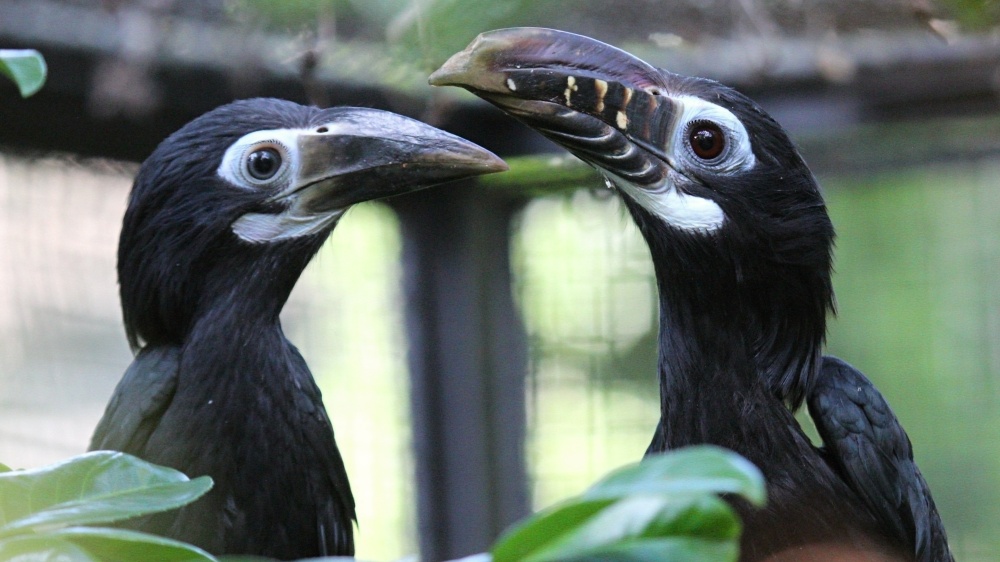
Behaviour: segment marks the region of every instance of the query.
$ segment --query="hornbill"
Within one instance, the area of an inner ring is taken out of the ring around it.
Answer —
[[[140,529],[193,543],[213,553],[247,554],[286,559],[353,554],[354,499],[321,395],[301,354],[284,336],[278,316],[298,278],[350,205],[457,179],[507,169],[502,160],[470,142],[414,120],[381,110],[346,107],[321,109],[275,99],[260,98],[230,103],[198,117],[164,140],[141,166],[131,191],[119,241],[118,270],[123,317],[129,343],[137,355],[119,383],[94,434],[89,448],[121,451],[195,475],[211,475],[215,486],[205,497],[177,511],[141,519]]]
[[[720,83],[657,69],[630,54],[587,37],[548,29],[514,28],[483,33],[430,77],[431,84],[462,86],[535,129],[597,169],[621,197],[649,246],[659,292],[661,417],[647,455],[695,443],[711,443],[737,451],[761,468],[768,482],[769,504],[759,511],[736,502],[745,523],[741,560],[951,560],[944,530],[925,481],[914,462],[910,441],[881,394],[859,371],[836,358],[822,356],[827,313],[833,311],[831,267],[834,231],[816,181],[783,129],[753,101]],[[814,447],[793,416],[804,400],[824,442],[821,448]]]

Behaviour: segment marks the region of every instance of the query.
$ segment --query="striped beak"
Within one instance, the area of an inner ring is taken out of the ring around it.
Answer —
[[[660,95],[666,85],[657,69],[624,51],[584,36],[544,28],[510,28],[483,33],[430,76],[429,81],[434,86],[452,85],[462,87],[490,102],[564,147],[581,159],[637,186],[662,185],[671,166],[670,145],[683,108],[671,98]]]

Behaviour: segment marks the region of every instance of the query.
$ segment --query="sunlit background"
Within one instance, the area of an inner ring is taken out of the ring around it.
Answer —
[[[909,433],[921,467],[934,492],[959,560],[991,561],[1000,547],[1000,224],[1000,153],[968,158],[935,159],[887,168],[829,164],[819,174],[838,233],[835,282],[839,315],[831,324],[828,351],[860,367],[882,390]],[[655,285],[645,245],[617,199],[597,183],[528,201],[511,226],[513,291],[529,336],[526,451],[533,507],[540,508],[579,492],[608,470],[639,458],[650,440],[660,407],[654,366],[657,323]],[[114,265],[119,225],[135,165],[61,155],[27,155],[15,145],[0,149],[0,462],[17,467],[34,467],[82,452],[113,388],[131,359],[121,324]],[[320,383],[358,501],[358,557],[387,561],[417,551],[414,469],[410,427],[399,220],[388,206],[367,203],[350,210],[298,284],[282,316],[287,336],[299,347]],[[191,17],[223,22],[248,32],[281,33],[304,40],[384,42],[386,56],[401,61],[387,82],[409,89],[425,67],[465,45],[480,30],[514,24],[560,25],[584,32],[601,32],[607,3],[534,2],[382,1],[282,2],[86,2],[82,0],[47,4],[113,10],[131,4],[154,10],[180,6]],[[818,0],[748,1],[735,3],[633,2],[606,31],[606,38],[626,37],[644,49],[692,48],[709,39],[714,17],[736,21],[725,40],[753,38],[829,41],[832,34],[859,27],[841,17],[851,9],[880,14],[879,26],[861,33],[932,33],[959,44],[963,33],[979,36],[998,19],[991,3],[848,2],[845,9]],[[1000,144],[994,124],[947,139],[959,152]],[[704,32],[686,37],[670,27],[655,35],[671,6]],[[805,143],[806,160],[837,162],[837,147]],[[919,134],[931,138],[949,122],[917,120]],[[919,10],[940,10],[941,20]],[[847,155],[868,149],[844,146]],[[814,141],[823,131],[802,133]]]

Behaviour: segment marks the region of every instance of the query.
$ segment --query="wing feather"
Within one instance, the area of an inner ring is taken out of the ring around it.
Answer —
[[[916,562],[952,562],[944,528],[928,487],[914,459],[910,440],[885,399],[873,384],[860,372],[845,362],[833,357],[824,357],[821,374],[815,388],[808,398],[808,409],[823,440],[826,456],[850,486],[867,504],[870,509],[903,543],[913,545]]]
[[[180,349],[172,346],[161,346],[141,350],[119,382],[92,437],[89,450],[112,450],[142,456],[146,448],[146,444],[176,392],[180,357]]]

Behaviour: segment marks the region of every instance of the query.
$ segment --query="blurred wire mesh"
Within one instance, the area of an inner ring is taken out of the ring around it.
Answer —
[[[28,160],[0,156],[0,463],[31,468],[82,453],[113,389],[131,360],[121,323],[115,269],[117,239],[133,168],[98,161],[82,165],[69,160]],[[399,291],[399,233],[395,217],[386,207],[363,205],[352,209],[304,274],[284,310],[283,323],[288,338],[300,348],[318,381],[350,474],[360,521],[358,555],[375,559],[393,559],[416,550],[413,509],[412,456],[409,446],[407,380]]]
[[[523,309],[531,349],[528,388],[529,436],[528,447],[535,505],[543,507],[580,492],[610,469],[638,459],[650,440],[660,410],[655,358],[658,305],[648,250],[617,198],[605,189],[599,192],[578,191],[572,197],[540,198],[527,207],[516,229],[513,264],[516,276],[516,293]]]

